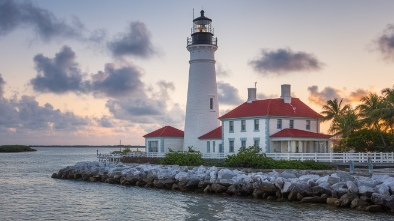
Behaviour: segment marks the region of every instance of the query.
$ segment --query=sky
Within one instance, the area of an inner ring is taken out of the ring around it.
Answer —
[[[210,1],[150,0],[145,1],[49,0],[17,1],[0,0],[0,144],[53,145],[116,145],[120,143],[128,145],[144,145],[143,135],[167,125],[183,130],[186,105],[189,59],[186,43],[191,31],[193,17],[199,17],[202,8],[211,20],[215,35],[218,39],[218,49],[215,53],[220,116],[247,100],[247,88],[257,86],[257,99],[279,98],[281,84],[290,84],[292,96],[297,97],[319,113],[327,100],[337,98],[355,106],[362,96],[372,93],[381,94],[381,89],[394,87],[394,1],[332,0],[322,1],[304,0],[241,1],[225,0]],[[327,124],[322,124],[321,132],[327,132]]]

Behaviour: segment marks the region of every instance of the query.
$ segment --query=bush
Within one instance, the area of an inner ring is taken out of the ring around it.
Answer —
[[[173,152],[175,151],[170,150],[170,152],[165,154],[165,157],[159,160],[160,165],[161,164],[170,165],[191,166],[196,166],[205,165],[204,161],[202,158],[202,154],[199,152],[192,149],[192,147],[189,147],[189,151],[185,152],[181,151]]]
[[[259,154],[260,149],[254,146],[246,148],[241,148],[236,155],[229,155],[225,160],[225,166],[232,167],[246,167],[250,168],[271,169],[305,169],[314,170],[329,169],[332,167],[323,163],[308,160],[310,161],[289,160],[291,161],[285,160],[275,160],[271,158],[265,156],[265,154]]]
[[[122,150],[122,154],[126,154],[131,152],[130,147],[126,146],[128,147],[126,147]]]

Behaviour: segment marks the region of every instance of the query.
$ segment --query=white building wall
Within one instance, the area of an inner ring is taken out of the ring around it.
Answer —
[[[289,128],[290,122],[290,120],[294,120],[294,129],[296,129],[308,131],[318,133],[318,126],[317,119],[309,118],[297,118],[281,117],[277,117],[275,118],[270,118],[269,128],[270,128],[269,134],[271,135],[276,133],[284,129]],[[278,119],[282,119],[282,127],[281,129],[277,129],[277,121]],[[310,130],[307,130],[306,127],[306,120],[310,120]]]
[[[148,154],[149,150],[149,141],[157,141],[158,143],[158,152],[161,153],[168,153],[170,148],[175,151],[179,151],[183,150],[183,141],[184,139],[180,137],[148,137],[150,138],[145,138],[145,150]]]
[[[222,140],[220,139],[202,139],[200,140],[203,144],[204,143],[205,146],[201,152],[202,153],[208,153],[208,146],[207,142],[209,142],[209,153],[219,153],[219,147],[221,143],[222,145]]]
[[[164,152],[169,152],[169,149],[172,149],[174,151],[182,151],[183,149],[183,145],[184,139],[182,138],[165,138],[163,139],[164,143]]]
[[[202,144],[199,140],[198,137],[220,126],[218,118],[219,110],[218,102],[214,54],[217,48],[215,45],[189,45],[188,49],[190,52],[190,61],[187,102],[184,135],[184,143],[183,148],[186,152],[189,146],[193,146],[194,149],[202,152]],[[213,98],[213,109],[210,108],[210,99]]]
[[[266,118],[248,118],[242,119],[240,118],[232,120],[227,119],[221,123],[224,129],[223,138],[224,153],[229,153],[229,139],[234,139],[234,153],[237,153],[241,146],[241,139],[246,139],[246,147],[253,146],[254,144],[254,140],[258,138],[260,139],[260,147],[264,153],[266,150]],[[254,130],[254,119],[259,119],[259,130],[257,131]],[[234,133],[229,132],[229,124],[230,120],[234,122]],[[241,120],[245,120],[246,126],[246,130],[241,132]]]

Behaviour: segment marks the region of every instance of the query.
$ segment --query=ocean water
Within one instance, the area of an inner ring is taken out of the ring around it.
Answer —
[[[317,204],[307,204],[283,202],[272,202],[265,200],[246,198],[178,192],[165,190],[149,189],[101,183],[92,183],[80,181],[61,180],[49,178],[53,173],[67,166],[83,161],[95,161],[97,149],[101,153],[107,153],[118,149],[112,148],[72,147],[37,147],[38,152],[20,153],[0,153],[0,220],[202,220],[280,220],[284,221],[291,220],[317,220],[321,221],[352,220],[362,221],[373,220],[394,220],[394,214],[384,213],[375,214]]]

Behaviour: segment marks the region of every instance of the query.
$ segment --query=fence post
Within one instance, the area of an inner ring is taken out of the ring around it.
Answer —
[[[333,154],[334,153],[330,152],[330,162],[333,162]]]
[[[354,162],[352,159],[350,162],[350,174],[353,175],[354,175]]]
[[[317,153],[315,151],[315,162],[318,162],[317,157]]]
[[[368,157],[368,168],[369,174],[371,174],[372,176],[373,170],[373,164],[370,157]]]

